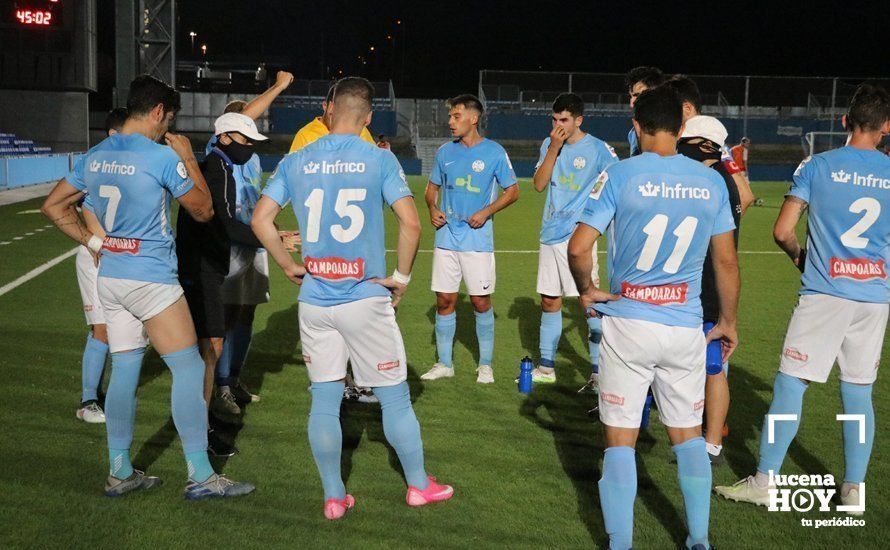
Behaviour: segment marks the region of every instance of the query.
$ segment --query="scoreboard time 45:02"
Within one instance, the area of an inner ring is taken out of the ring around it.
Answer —
[[[61,22],[60,12],[62,3],[60,0],[47,0],[43,1],[19,1],[11,2],[12,6],[12,10],[8,10],[3,19],[12,18],[12,22],[25,27],[52,27]]]

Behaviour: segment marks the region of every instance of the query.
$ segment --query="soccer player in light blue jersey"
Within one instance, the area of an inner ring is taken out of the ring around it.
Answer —
[[[552,109],[552,131],[542,144],[533,182],[537,192],[548,191],[542,219],[537,280],[537,291],[541,296],[540,363],[532,372],[533,381],[539,383],[553,383],[556,379],[554,365],[556,352],[562,332],[562,296],[577,297],[578,292],[568,266],[567,245],[599,174],[618,159],[613,149],[607,144],[582,130],[584,102],[577,94],[563,93],[555,99]],[[587,318],[589,328],[588,342],[592,368],[590,387],[595,388],[598,370],[601,323],[599,317],[591,316]],[[599,285],[597,248],[595,243],[592,252],[592,271],[590,275],[595,286]]]
[[[98,291],[106,318],[113,369],[106,398],[106,418],[110,471],[105,487],[106,496],[117,496],[159,485],[160,479],[133,469],[129,452],[133,436],[139,373],[149,340],[173,373],[172,416],[183,445],[189,476],[185,496],[190,499],[236,496],[254,491],[252,484],[234,482],[214,472],[207,455],[207,416],[202,391],[204,369],[188,307],[177,279],[177,262],[169,215],[171,197],[199,221],[208,221],[213,213],[210,195],[187,138],[166,132],[180,104],[178,91],[147,74],[132,81],[127,105],[128,117],[120,133],[111,136],[79,158],[72,172],[59,182],[43,204],[43,212],[68,236],[89,248],[96,257],[103,256],[99,266]],[[106,235],[104,240],[89,231],[77,215],[73,205],[85,194]],[[162,137],[170,147],[157,143]]]
[[[311,383],[312,401],[308,426],[309,441],[323,485],[325,518],[340,519],[356,502],[347,492],[341,476],[342,429],[339,418],[347,366],[350,362],[357,385],[370,387],[380,401],[385,436],[397,452],[408,486],[406,504],[414,507],[451,498],[454,490],[426,474],[420,428],[410,401],[405,350],[394,309],[410,281],[421,229],[412,194],[394,154],[364,141],[359,135],[370,122],[374,87],[364,78],[348,77],[337,82],[330,108],[332,118],[331,133],[285,157],[271,176],[250,223],[261,242],[289,279],[302,287],[299,296],[299,316],[302,350]],[[295,262],[285,249],[274,223],[277,214],[290,200],[303,235],[302,265]],[[399,225],[396,270],[386,277],[383,207],[391,207]]]
[[[655,67],[639,66],[629,71],[625,77],[625,85],[629,95],[629,105],[632,110],[636,100],[642,92],[662,84],[666,78],[660,69]],[[635,129],[632,125],[628,133],[629,157],[635,156],[641,154],[639,139]]]
[[[493,215],[516,201],[519,196],[517,180],[506,151],[498,144],[482,136],[478,130],[485,110],[477,97],[465,93],[449,100],[449,127],[454,139],[442,145],[438,151],[425,193],[431,221],[436,230],[431,289],[437,294],[435,330],[438,362],[421,379],[432,380],[454,376],[452,353],[456,324],[456,306],[461,279],[465,284],[475,311],[476,332],[479,349],[479,362],[476,370],[478,383],[493,384],[494,313],[490,297],[495,289],[495,261],[493,239]]]
[[[798,430],[804,394],[810,382],[825,383],[836,361],[839,368],[840,390],[844,413],[855,417],[843,421],[844,477],[840,490],[841,510],[860,516],[865,510],[864,482],[875,435],[875,422],[871,391],[877,375],[890,307],[890,285],[886,276],[890,254],[890,159],[875,148],[890,130],[890,93],[876,85],[862,84],[855,93],[843,122],[850,135],[848,145],[805,159],[797,169],[774,228],[774,239],[802,272],[801,294],[786,333],[779,370],[775,378],[773,399],[761,434],[759,462],[756,473],[729,487],[716,487],[716,493],[733,500],[769,506],[769,489],[775,489],[774,476],[779,475],[786,453]],[[807,211],[807,243],[804,249],[797,240],[795,226]],[[786,415],[779,421],[772,415]]]
[[[733,236],[734,227],[725,184],[716,171],[677,153],[676,144],[682,129],[682,105],[675,91],[667,87],[658,87],[641,94],[634,105],[634,126],[641,139],[642,154],[614,165],[600,175],[569,244],[569,261],[583,308],[603,317],[600,373],[599,411],[607,442],[598,491],[611,549],[625,550],[633,546],[633,509],[637,486],[635,452],[644,402],[651,386],[676,457],[688,531],[686,546],[698,550],[708,550],[711,472],[701,428],[704,395],[706,338],[702,330],[701,281],[705,254],[710,250],[715,269],[720,303],[720,321],[707,337],[723,341],[725,358],[737,347],[736,317],[739,289],[739,275]],[[592,246],[598,237],[608,230],[610,295],[592,284],[590,276]]]

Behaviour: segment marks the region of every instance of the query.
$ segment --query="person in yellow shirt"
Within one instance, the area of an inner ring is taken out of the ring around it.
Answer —
[[[325,99],[322,104],[323,110],[322,116],[317,117],[301,128],[297,133],[289,149],[289,153],[299,150],[329,133],[330,121],[329,105],[331,104],[335,83],[329,90]],[[363,128],[360,138],[376,146],[377,144],[367,127]]]

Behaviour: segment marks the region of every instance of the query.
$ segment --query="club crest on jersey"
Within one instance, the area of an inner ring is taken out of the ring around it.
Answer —
[[[661,197],[667,199],[689,199],[710,200],[710,190],[706,188],[687,186],[681,183],[677,183],[671,186],[662,181],[658,186],[650,181],[643,185],[639,185],[638,190],[642,197],[653,198]]]
[[[593,188],[589,196],[590,199],[598,200],[605,185],[608,182],[609,176],[607,172],[603,171],[598,177],[594,184]]]
[[[875,279],[886,279],[887,275],[884,260],[873,261],[866,258],[841,259],[842,258],[832,257],[829,263],[829,273],[832,278],[846,278],[859,281],[865,281]]]
[[[573,159],[573,167],[578,170],[585,168],[586,164],[586,160],[583,156],[578,156]]]
[[[361,258],[350,260],[338,257],[330,257],[318,258],[306,257],[304,263],[309,274],[316,278],[337,281],[350,279],[355,280],[363,280],[365,277],[365,261]]]
[[[661,305],[680,304],[686,303],[687,299],[688,283],[657,285],[634,285],[627,282],[623,282],[621,288],[621,295],[626,298],[633,300],[661,306]]]
[[[103,242],[102,251],[110,253],[126,253],[134,255],[138,255],[140,248],[141,241],[139,239],[111,237],[106,236]]]
[[[474,172],[481,172],[483,171],[485,167],[485,163],[481,160],[475,160],[472,164],[472,168]]]
[[[95,173],[99,173],[117,175],[134,175],[136,171],[135,165],[124,164],[120,164],[115,161],[110,162],[94,160],[89,165],[89,171]]]

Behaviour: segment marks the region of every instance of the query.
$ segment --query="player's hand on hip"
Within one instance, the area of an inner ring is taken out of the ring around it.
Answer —
[[[722,322],[718,322],[707,335],[706,340],[709,343],[716,340],[720,340],[722,347],[722,360],[726,362],[737,347],[739,342],[736,326],[727,324]]]
[[[467,222],[472,228],[477,229],[481,227],[485,224],[489,217],[484,209],[479,211],[478,211],[468,218]]]
[[[184,135],[167,132],[164,136],[165,141],[177,154],[181,160],[185,161],[194,157],[194,154],[189,139]]]
[[[445,214],[441,210],[437,208],[430,209],[430,217],[432,225],[438,229],[446,225],[447,221]]]
[[[549,147],[556,149],[560,149],[568,136],[567,131],[561,126],[555,126],[550,134],[550,143]]]
[[[600,314],[594,309],[594,305],[598,303],[604,303],[610,301],[618,300],[620,296],[601,290],[595,286],[591,286],[584,292],[579,295],[579,302],[587,317],[600,317]]]
[[[279,230],[279,235],[284,245],[285,249],[289,252],[297,252],[301,245],[301,237],[299,231],[295,231]]]
[[[278,71],[276,75],[276,86],[283,88],[287,88],[294,80],[294,76],[292,73],[285,71]]]
[[[371,281],[381,285],[390,290],[391,294],[393,308],[397,307],[397,305],[407,289],[407,285],[396,281],[392,276],[383,279],[375,278],[371,279]]]
[[[306,275],[307,271],[304,266],[298,264],[294,264],[291,267],[284,269],[285,274],[294,284],[301,285],[303,281],[303,277]]]

